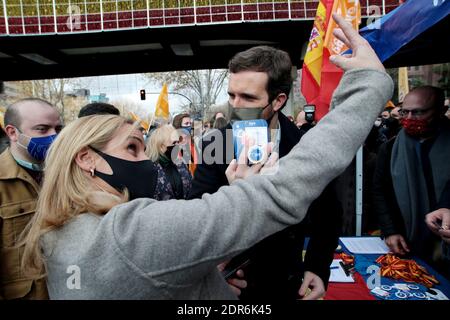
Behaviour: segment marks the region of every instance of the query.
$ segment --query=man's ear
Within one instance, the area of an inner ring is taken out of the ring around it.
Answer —
[[[17,142],[20,134],[16,127],[15,127],[12,125],[7,125],[4,130],[8,137],[10,141],[15,142]]]
[[[83,147],[77,154],[75,158],[75,160],[78,166],[83,170],[89,173],[93,169],[95,169],[95,160],[93,150],[88,147]]]
[[[275,112],[279,111],[287,100],[288,98],[286,94],[284,93],[280,93],[274,100],[273,104],[273,108],[274,112]]]

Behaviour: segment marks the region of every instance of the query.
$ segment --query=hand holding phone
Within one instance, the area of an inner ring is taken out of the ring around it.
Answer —
[[[303,109],[305,113],[305,120],[310,123],[312,123],[314,121],[315,117],[315,105],[305,105]]]
[[[266,151],[269,141],[268,126],[266,121],[262,119],[258,119],[256,120],[251,120],[237,121],[233,123],[233,141],[235,153],[235,159],[240,159],[241,152],[246,152],[247,165],[252,165],[260,163],[267,157]]]
[[[235,275],[238,270],[243,269],[248,265],[250,264],[250,260],[249,259],[245,259],[247,260],[237,262],[232,260],[227,264],[222,272],[222,274],[226,280],[227,280],[233,276],[234,275]]]

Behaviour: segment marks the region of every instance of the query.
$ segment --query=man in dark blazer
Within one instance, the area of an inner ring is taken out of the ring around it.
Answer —
[[[267,298],[272,299],[317,299],[324,296],[330,273],[329,268],[336,247],[341,226],[342,210],[330,184],[311,206],[306,219],[302,223],[288,228],[263,240],[233,259],[229,264],[250,261],[243,270],[248,285],[240,294],[241,299]],[[265,46],[259,46],[239,53],[232,58],[229,64],[230,77],[228,90],[229,100],[229,119],[234,120],[266,119],[271,130],[271,139],[280,157],[284,157],[300,140],[302,133],[281,111],[288,98],[292,83],[291,69],[292,65],[288,54],[284,51]],[[205,193],[214,193],[222,186],[228,184],[224,171],[233,158],[233,141],[231,124],[224,128],[209,137],[209,141],[202,142],[203,162],[198,164],[189,198],[199,198]],[[311,236],[304,261],[302,256],[305,236]],[[223,150],[211,148],[211,143],[223,142]]]

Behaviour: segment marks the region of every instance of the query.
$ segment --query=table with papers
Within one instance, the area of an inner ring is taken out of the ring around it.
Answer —
[[[426,268],[440,283],[434,286],[429,290],[423,285],[385,277],[378,277],[380,265],[375,262],[377,258],[389,252],[389,250],[382,239],[378,237],[345,237],[340,239],[339,243],[344,253],[355,256],[355,272],[351,275],[345,272],[342,261],[337,253],[330,267],[330,278],[327,292],[325,300],[416,300],[440,300],[446,297],[450,298],[450,282],[445,278],[439,274],[431,267],[419,259],[414,259],[418,264]]]

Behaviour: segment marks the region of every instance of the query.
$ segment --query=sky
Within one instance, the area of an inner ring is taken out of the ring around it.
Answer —
[[[84,87],[90,90],[90,95],[92,96],[104,93],[109,98],[109,102],[113,102],[115,100],[126,100],[135,103],[140,106],[142,115],[154,113],[157,99],[162,88],[157,85],[151,83],[143,77],[143,74],[127,74],[123,75],[97,76],[79,78],[82,82]],[[184,102],[183,100],[173,95],[169,95],[169,102],[170,112],[175,113],[180,113],[180,107]],[[140,90],[145,88],[147,95],[144,101],[140,99]]]
[[[162,87],[144,78],[143,74],[126,74],[124,75],[96,76],[92,77],[86,77],[80,78],[83,87],[90,90],[90,96],[102,94],[104,92],[109,99],[109,103],[115,100],[126,100],[134,103],[140,106],[140,116],[146,116],[154,112],[157,100]],[[181,107],[190,102],[185,98],[175,94],[169,94],[169,111],[174,115],[181,112]],[[224,89],[217,102],[226,101],[227,97],[226,88],[222,88]],[[146,100],[142,101],[140,98],[140,89],[146,89]],[[169,92],[172,91],[169,85]]]

